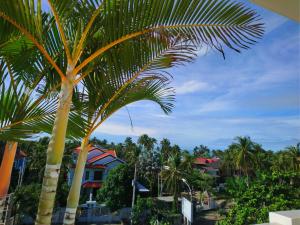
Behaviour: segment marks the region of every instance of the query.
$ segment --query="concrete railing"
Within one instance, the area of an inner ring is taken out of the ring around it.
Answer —
[[[289,210],[291,211],[286,211],[270,212],[269,215],[269,223],[259,224],[262,225],[300,225],[300,210]]]

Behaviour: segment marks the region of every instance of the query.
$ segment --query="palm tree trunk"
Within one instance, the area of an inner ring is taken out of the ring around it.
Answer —
[[[47,152],[47,158],[42,187],[39,203],[37,216],[35,224],[38,225],[50,225],[51,221],[55,198],[57,186],[60,170],[65,144],[65,139],[68,121],[72,98],[73,88],[73,78],[67,78],[69,79],[63,80],[60,92],[59,99],[58,109],[57,110],[51,137],[48,147]]]
[[[76,211],[78,206],[79,201],[82,182],[83,175],[86,163],[86,161],[88,153],[88,142],[89,138],[88,137],[82,140],[81,148],[76,165],[75,171],[68,197],[67,202],[66,210],[65,212],[63,224],[66,225],[71,225],[75,224]]]
[[[3,157],[0,169],[1,178],[0,187],[0,197],[3,197],[7,195],[9,189],[11,177],[12,170],[16,152],[18,143],[16,142],[12,142],[8,141],[5,146],[4,156]]]

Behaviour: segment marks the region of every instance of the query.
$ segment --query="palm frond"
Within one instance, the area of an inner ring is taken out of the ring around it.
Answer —
[[[243,4],[228,0],[184,0],[178,1],[168,0],[164,1],[156,0],[142,0],[138,1],[126,0],[121,1],[117,0],[103,0],[101,6],[103,9],[97,18],[90,32],[102,38],[98,45],[98,50],[95,51],[74,70],[79,71],[96,58],[112,47],[129,40],[142,36],[145,38],[149,37],[158,37],[165,36],[180,37],[185,40],[193,41],[194,44],[199,46],[206,45],[219,51],[224,55],[224,46],[225,46],[238,52],[242,49],[247,49],[257,41],[263,35],[264,29],[263,25],[257,13]]]

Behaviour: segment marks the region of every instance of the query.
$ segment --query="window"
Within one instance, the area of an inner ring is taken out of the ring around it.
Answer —
[[[89,180],[90,175],[90,171],[86,171],[85,174],[85,180]]]
[[[102,171],[94,171],[94,180],[96,181],[99,180],[97,181],[102,180]]]

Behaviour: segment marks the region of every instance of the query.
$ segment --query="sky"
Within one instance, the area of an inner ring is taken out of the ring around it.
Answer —
[[[230,50],[226,50],[226,59],[216,52],[204,49],[200,50],[196,62],[169,70],[174,78],[171,85],[176,88],[176,99],[174,111],[169,115],[165,115],[157,105],[148,101],[134,103],[116,113],[94,132],[94,136],[114,142],[122,142],[128,136],[135,140],[144,133],[156,138],[159,142],[163,138],[168,138],[172,144],[177,144],[184,149],[191,150],[196,146],[202,144],[212,149],[224,149],[232,142],[236,136],[250,136],[253,141],[261,144],[265,149],[280,150],[289,145],[294,145],[300,141],[300,24],[265,9],[247,3],[260,14],[266,25],[266,32],[262,40],[249,50],[244,51],[240,54]],[[129,117],[129,113],[133,123],[132,128]]]

